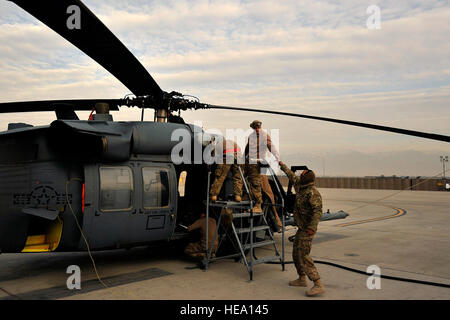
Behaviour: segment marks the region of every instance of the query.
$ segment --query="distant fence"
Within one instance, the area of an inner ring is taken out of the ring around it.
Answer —
[[[316,177],[316,186],[320,188],[340,188],[363,189],[375,189],[398,190],[403,190],[434,191],[440,191],[444,190],[444,184],[442,179],[432,178],[416,178],[394,177]],[[288,181],[287,177],[279,177],[283,186],[288,186]]]

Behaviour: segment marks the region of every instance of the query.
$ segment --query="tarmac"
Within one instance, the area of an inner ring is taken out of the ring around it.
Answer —
[[[321,188],[325,212],[328,208],[332,212],[343,210],[351,214],[346,219],[321,222],[313,244],[311,255],[314,260],[330,262],[365,272],[361,274],[324,264],[316,263],[326,291],[321,297],[310,298],[305,296],[306,288],[288,286],[289,281],[297,278],[294,264],[287,264],[284,272],[280,264],[262,264],[254,267],[253,281],[249,281],[249,275],[243,263],[228,259],[212,263],[206,271],[191,267],[196,264],[185,257],[178,247],[142,247],[125,250],[100,251],[92,253],[98,273],[104,284],[98,281],[88,252],[54,253],[0,254],[0,300],[13,299],[150,300],[312,300],[328,299],[335,300],[418,300],[450,299],[450,289],[441,287],[373,277],[366,269],[370,266],[378,266],[382,276],[392,276],[450,285],[450,192],[337,189]],[[71,265],[79,266],[81,271],[81,289],[69,290],[66,285],[69,276],[66,269]],[[285,233],[285,261],[292,261],[292,244],[287,238],[296,233],[296,227],[288,226]],[[272,255],[267,247],[255,249],[257,257]],[[275,233],[275,239],[281,249],[281,233]]]

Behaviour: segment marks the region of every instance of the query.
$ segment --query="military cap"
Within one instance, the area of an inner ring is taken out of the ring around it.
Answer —
[[[256,128],[261,126],[262,122],[258,120],[254,120],[250,125],[251,128],[256,129]]]

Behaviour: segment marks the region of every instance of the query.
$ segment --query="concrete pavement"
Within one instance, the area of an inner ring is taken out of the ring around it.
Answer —
[[[207,271],[185,268],[194,264],[173,248],[142,248],[96,252],[92,255],[103,280],[117,275],[123,278],[112,287],[104,288],[100,283],[88,282],[96,278],[89,256],[84,253],[0,254],[0,298],[47,299],[193,299],[206,300],[225,299],[240,300],[253,299],[286,300],[309,299],[304,294],[305,288],[288,287],[288,281],[296,278],[295,268],[291,263],[283,273],[280,265],[266,264],[255,266],[254,280],[250,282],[245,266],[232,260],[214,262]],[[450,284],[450,192],[440,192],[379,190],[332,189],[319,189],[324,199],[324,208],[332,211],[343,210],[351,215],[344,220],[324,221],[319,224],[319,231],[313,243],[312,256],[315,260],[323,260],[364,271],[372,264],[381,268],[381,274]],[[381,289],[368,290],[366,283],[369,275],[359,274],[322,264],[317,265],[327,292],[320,299],[450,299],[450,289],[390,280],[381,279]],[[81,269],[82,283],[90,283],[91,289],[69,294],[64,293],[67,277],[66,270],[69,265],[78,265]],[[287,241],[287,237],[295,233],[295,227],[288,227],[286,231],[286,260],[291,260],[292,243]],[[406,210],[406,215],[375,221],[348,225],[348,223],[393,216],[398,212],[395,208]],[[259,248],[256,252],[258,257],[270,254],[267,248]],[[277,242],[281,244],[281,234],[276,234]],[[158,271],[152,274],[149,269]]]

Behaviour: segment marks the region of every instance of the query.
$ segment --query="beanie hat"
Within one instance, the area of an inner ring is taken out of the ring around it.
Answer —
[[[300,184],[303,185],[304,185],[315,182],[315,174],[312,170],[308,170],[305,174],[301,176],[301,179]]]

